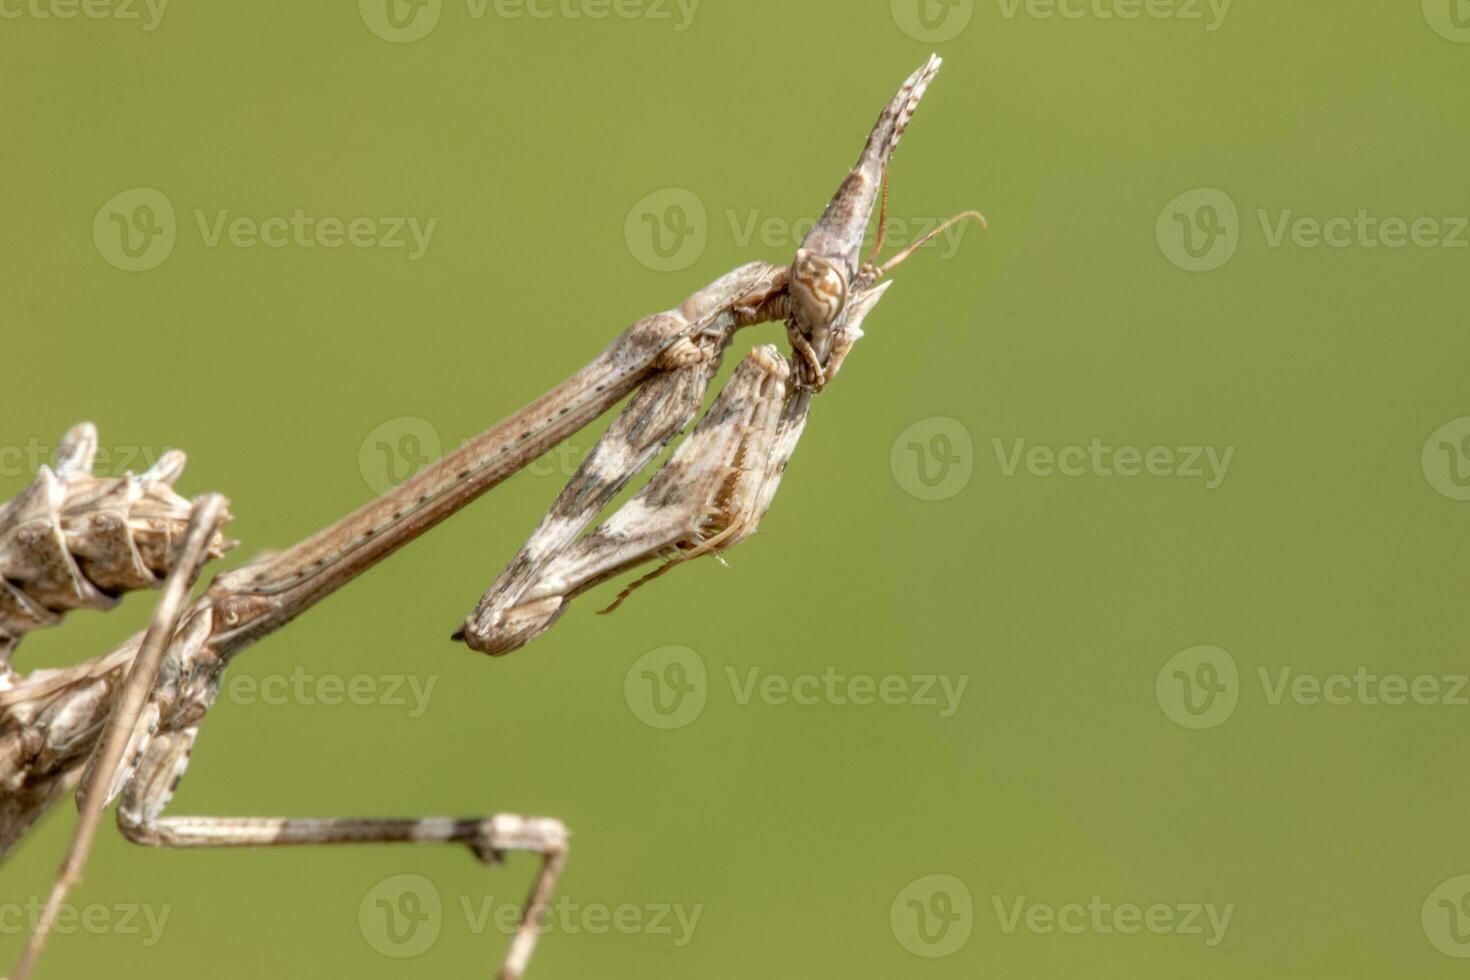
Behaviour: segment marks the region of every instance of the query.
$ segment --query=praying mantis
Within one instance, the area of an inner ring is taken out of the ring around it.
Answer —
[[[108,480],[91,475],[98,433],[87,423],[73,429],[30,489],[0,510],[0,856],[11,847],[54,801],[75,785],[81,812],[73,842],[42,917],[10,979],[29,979],[64,897],[79,878],[105,808],[116,801],[118,827],[129,841],[152,847],[193,848],[387,843],[458,844],[489,865],[517,850],[536,854],[541,862],[499,974],[505,980],[523,976],[568,854],[568,830],[556,819],[508,814],[466,819],[315,819],[180,817],[164,813],[188,765],[190,751],[232,659],[627,399],[614,421],[453,638],[491,657],[509,654],[551,628],[580,594],[653,560],[662,564],[622,591],[614,606],[634,589],[684,562],[726,550],[752,534],[768,509],[806,425],[813,399],[836,377],[890,284],[889,273],[953,222],[984,217],[966,211],[878,266],[886,226],[888,166],[892,155],[941,62],[935,55],[909,77],[882,111],[857,162],[788,265],[751,262],[717,279],[678,306],[632,324],[592,362],[552,390],[382,496],[284,552],[220,575],[191,604],[187,597],[207,562],[232,546],[220,533],[229,517],[227,500],[211,493],[188,502],[171,489],[183,470],[183,454],[170,454],[142,476]],[[28,631],[54,625],[72,608],[108,609],[126,591],[157,587],[162,591],[148,629],[106,656],[66,669],[17,674],[10,655]],[[684,441],[639,491],[595,528],[593,522],[695,419],[737,331],[767,322],[784,322],[792,356],[768,344],[749,352]],[[867,263],[860,256],[875,209],[879,210],[877,241]]]

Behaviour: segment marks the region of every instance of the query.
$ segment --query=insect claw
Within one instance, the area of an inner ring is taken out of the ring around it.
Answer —
[[[483,836],[466,841],[466,845],[474,855],[476,859],[486,866],[499,866],[505,864],[507,859],[507,853],[503,850],[498,849],[491,845],[490,841]]]
[[[826,372],[814,349],[793,321],[788,321],[787,326],[788,338],[796,355],[802,363],[804,370],[798,373],[797,384],[818,391],[826,385]]]

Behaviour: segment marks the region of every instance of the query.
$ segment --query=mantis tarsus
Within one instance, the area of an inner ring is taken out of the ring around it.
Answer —
[[[943,226],[881,266],[860,263],[861,246],[882,195],[876,256],[884,243],[888,162],[941,60],[931,56],[883,110],[857,163],[787,267],[754,262],[721,277],[674,309],[637,321],[594,361],[536,401],[390,492],[285,552],[220,576],[190,605],[185,597],[205,561],[223,552],[218,529],[228,518],[223,497],[202,497],[190,506],[167,489],[183,466],[179,455],[125,486],[90,477],[97,433],[86,425],[70,433],[53,471],[44,468],[36,487],[0,513],[0,854],[66,789],[81,781],[82,819],[44,916],[11,977],[29,978],[56,911],[79,876],[102,810],[116,798],[119,827],[129,840],[150,846],[209,847],[399,842],[463,844],[487,864],[524,849],[543,859],[500,976],[520,978],[535,947],[547,903],[567,858],[567,830],[555,819],[503,815],[480,819],[373,820],[176,817],[164,815],[228,662],[248,645],[268,635],[632,395],[552,506],[551,510],[453,637],[495,656],[515,650],[552,626],[576,595],[653,559],[666,562],[618,596],[681,562],[730,547],[756,530],[805,426],[813,396],[835,377],[889,284],[884,277]],[[9,667],[9,655],[26,631],[55,623],[68,608],[107,608],[122,591],[162,584],[164,591],[151,627],[112,653],[74,668],[18,676]],[[695,416],[737,330],[784,320],[792,358],[767,345],[747,355],[694,430],[644,488],[590,533],[587,527]]]

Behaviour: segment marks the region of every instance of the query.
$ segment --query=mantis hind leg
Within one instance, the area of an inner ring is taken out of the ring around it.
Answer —
[[[568,856],[568,831],[560,821],[550,818],[503,814],[480,818],[358,819],[302,819],[242,817],[174,817],[162,815],[185,772],[198,727],[158,736],[151,742],[136,773],[124,789],[118,815],[119,828],[127,840],[146,847],[184,848],[272,847],[356,844],[455,844],[467,847],[484,864],[502,864],[511,851],[525,851],[541,856],[541,866],[533,882],[516,931],[499,973],[500,980],[518,980],[523,976],[541,933],[546,911]]]

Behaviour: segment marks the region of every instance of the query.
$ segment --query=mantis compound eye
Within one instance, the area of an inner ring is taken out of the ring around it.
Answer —
[[[793,265],[790,290],[796,302],[799,321],[806,332],[830,326],[835,322],[846,306],[848,295],[848,278],[843,268],[823,257],[803,249],[798,251]]]

